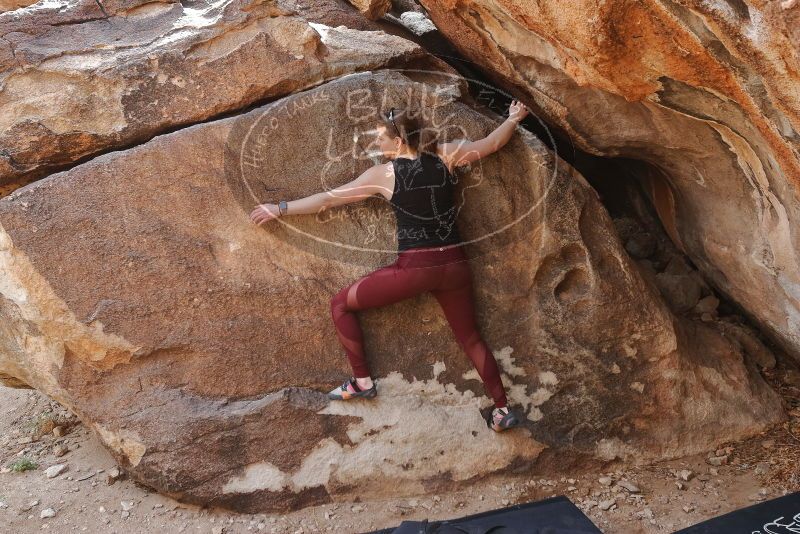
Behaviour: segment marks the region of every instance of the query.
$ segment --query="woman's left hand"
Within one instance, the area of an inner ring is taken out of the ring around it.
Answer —
[[[530,112],[524,104],[517,100],[513,100],[509,107],[509,118],[516,121],[518,125],[528,114]]]
[[[250,214],[250,218],[252,222],[259,226],[263,223],[280,217],[280,213],[278,205],[274,204],[262,204],[257,206],[256,206]]]

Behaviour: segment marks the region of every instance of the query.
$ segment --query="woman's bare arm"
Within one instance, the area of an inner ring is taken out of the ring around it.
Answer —
[[[288,201],[285,215],[314,214],[329,208],[362,200],[376,194],[383,194],[388,189],[384,184],[386,169],[386,165],[375,165],[367,170],[354,180],[334,189],[318,193],[299,199]],[[255,207],[249,216],[254,223],[259,224],[278,217],[279,212],[275,204],[262,204]]]
[[[529,112],[519,101],[513,100],[509,108],[509,117],[499,126],[487,136],[474,142],[462,139],[447,143],[441,144],[442,159],[451,163],[451,167],[455,167],[476,161],[499,150],[510,140],[518,124]]]

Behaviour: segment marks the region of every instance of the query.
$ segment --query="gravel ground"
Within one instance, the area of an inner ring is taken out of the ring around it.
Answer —
[[[750,440],[730,444],[704,454],[621,471],[606,472],[590,471],[544,475],[497,476],[478,481],[466,488],[441,494],[399,499],[335,503],[308,508],[289,514],[240,514],[185,505],[140,486],[124,476],[112,482],[115,462],[91,431],[59,405],[38,392],[0,387],[0,532],[103,532],[128,534],[173,532],[230,533],[258,532],[282,534],[328,532],[360,533],[399,525],[403,520],[448,519],[563,494],[577,504],[603,532],[632,534],[670,532],[729,511],[800,489],[800,405],[792,395],[799,390],[783,388],[792,420]],[[9,470],[11,464],[30,458],[38,467],[20,472]]]

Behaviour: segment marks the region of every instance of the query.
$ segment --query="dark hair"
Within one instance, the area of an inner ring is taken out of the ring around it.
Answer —
[[[394,108],[393,121],[389,119],[389,110],[379,113],[379,122],[386,127],[387,134],[394,138],[400,137],[409,147],[421,153],[425,153],[436,154],[436,145],[438,141],[438,135],[434,128],[428,127],[427,122],[420,113],[412,115],[407,108]]]

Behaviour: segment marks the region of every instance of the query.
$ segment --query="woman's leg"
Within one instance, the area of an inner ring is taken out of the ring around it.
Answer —
[[[493,400],[496,407],[501,408],[507,406],[507,399],[496,360],[478,331],[475,316],[471,275],[469,264],[465,257],[464,261],[450,264],[443,278],[443,284],[432,291],[443,311],[459,344],[469,357],[474,365],[484,385],[485,391]]]
[[[344,348],[356,378],[370,377],[363,346],[363,334],[354,311],[383,306],[400,301],[430,290],[440,281],[444,266],[416,267],[407,264],[407,260],[400,257],[396,262],[372,272],[339,291],[331,300],[331,311],[338,338]]]

